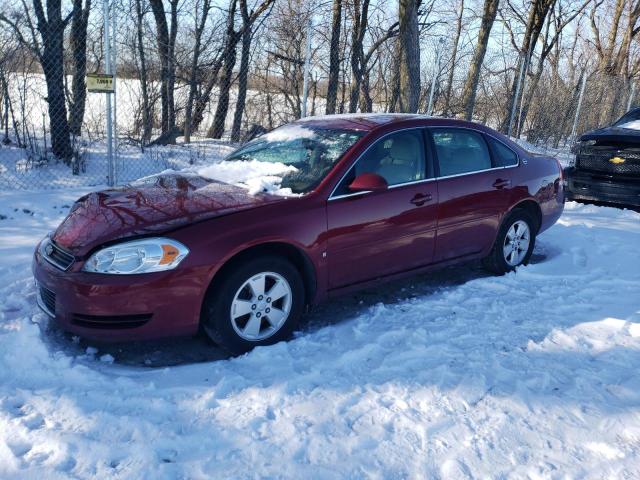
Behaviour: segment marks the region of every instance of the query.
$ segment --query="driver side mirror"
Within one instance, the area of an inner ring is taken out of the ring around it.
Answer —
[[[353,192],[370,191],[376,192],[383,191],[388,189],[388,184],[384,177],[374,173],[364,173],[357,176],[349,186],[349,190]]]

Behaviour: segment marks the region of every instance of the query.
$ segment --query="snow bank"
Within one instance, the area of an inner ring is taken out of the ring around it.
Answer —
[[[570,146],[564,146],[556,148],[548,146],[532,144],[525,139],[520,138],[510,137],[510,139],[526,150],[532,153],[549,156],[556,158],[563,167],[568,167],[575,159],[575,155],[571,153]]]
[[[635,212],[570,203],[558,224],[540,236],[532,265],[502,277],[490,277],[473,267],[458,267],[338,300],[316,310],[294,340],[254,351],[239,358],[161,368],[123,364],[125,346],[107,348],[59,336],[36,307],[29,263],[34,244],[63,217],[71,201],[69,193],[3,195],[0,210],[0,272],[0,477],[41,478],[473,478],[637,478],[640,474],[640,256],[640,215]],[[188,359],[194,343],[184,344],[184,359]]]

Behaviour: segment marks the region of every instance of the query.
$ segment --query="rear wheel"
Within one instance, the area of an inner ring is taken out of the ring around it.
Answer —
[[[532,254],[535,243],[536,229],[536,222],[530,213],[525,210],[517,209],[507,215],[502,224],[491,252],[483,261],[483,265],[490,271],[497,274],[503,274],[507,272],[515,270],[519,265],[527,265]]]
[[[256,346],[273,344],[288,338],[296,326],[303,312],[305,295],[303,281],[297,269],[286,260],[276,257],[259,257],[239,264],[215,283],[214,288],[210,288],[203,309],[203,327],[211,339],[233,354],[240,354],[248,351]]]

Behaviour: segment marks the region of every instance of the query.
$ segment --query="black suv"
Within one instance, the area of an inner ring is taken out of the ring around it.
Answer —
[[[640,207],[640,107],[628,112],[611,126],[588,132],[582,135],[574,147],[576,155],[575,164],[565,169],[565,190],[567,200],[608,202],[620,205]]]

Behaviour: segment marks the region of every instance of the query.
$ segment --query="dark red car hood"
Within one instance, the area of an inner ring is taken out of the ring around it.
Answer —
[[[53,241],[76,255],[84,255],[98,245],[127,237],[161,233],[190,223],[260,206],[269,203],[283,201],[285,197],[266,194],[251,195],[243,188],[211,180],[197,175],[181,174],[161,174],[135,183],[126,187],[95,192],[80,198],[74,205],[69,214],[53,234]]]

